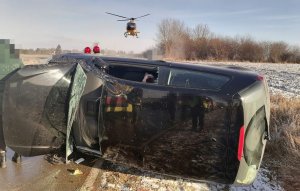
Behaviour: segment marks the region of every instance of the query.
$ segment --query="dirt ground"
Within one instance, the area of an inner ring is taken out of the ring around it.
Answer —
[[[21,54],[20,57],[23,63],[23,64],[28,65],[39,64],[43,64],[47,63],[47,61],[53,56],[49,55],[35,55]]]
[[[46,159],[46,156],[42,156],[34,157],[29,158],[23,157],[21,163],[17,164],[12,161],[13,152],[10,150],[8,150],[7,157],[7,167],[4,169],[0,169],[0,190],[2,191],[9,190],[7,191],[28,190],[76,190],[82,186],[89,172],[90,168],[88,165],[76,165],[72,163],[67,165],[61,164],[56,164]],[[84,174],[76,176],[70,175],[70,171],[79,168]]]

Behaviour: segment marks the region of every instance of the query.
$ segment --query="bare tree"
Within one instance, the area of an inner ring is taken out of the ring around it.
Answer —
[[[193,39],[196,40],[202,39],[206,39],[210,38],[212,33],[211,32],[208,26],[209,25],[203,24],[205,25],[201,24],[199,24],[191,31],[193,31],[192,36]]]
[[[249,36],[247,37],[241,38],[240,43],[239,52],[241,61],[249,61],[253,62],[262,61],[263,59],[264,51],[263,53],[263,48],[250,37]]]
[[[300,63],[300,47],[292,47],[283,42],[258,42],[254,40],[249,36],[239,37],[225,37],[217,36],[211,32],[208,26],[204,24],[199,24],[194,28],[188,28],[182,21],[175,19],[163,19],[158,26],[157,42],[159,50],[161,50],[161,55],[173,59],[196,59],[229,60],[233,60],[257,62],[263,62],[267,61],[272,62],[293,62]]]
[[[270,45],[270,49],[269,60],[271,62],[282,62],[282,58],[283,54],[285,54],[287,51],[288,45],[286,43],[282,42],[275,42]]]
[[[300,63],[300,48],[298,46],[294,46],[290,48],[290,53],[291,55],[288,61],[289,62],[296,63]]]
[[[185,25],[182,21],[174,19],[165,19],[161,21],[161,22],[158,26],[158,32],[157,37],[159,44],[159,46],[165,56],[175,58],[185,58],[185,56],[186,48],[185,50],[187,39],[189,38],[188,31],[187,27]]]
[[[62,53],[62,49],[60,44],[59,43],[55,50],[54,54],[57,55],[63,54]]]

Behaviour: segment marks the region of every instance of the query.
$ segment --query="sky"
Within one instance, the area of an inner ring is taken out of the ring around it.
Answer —
[[[300,0],[294,0],[177,0],[87,0],[0,0],[0,39],[13,39],[14,43],[20,48],[54,48],[59,44],[65,49],[75,49],[82,50],[87,46],[93,46],[94,43],[98,43],[104,49],[140,52],[155,46],[156,42],[157,28],[162,19],[171,18],[178,19],[185,22],[188,27],[194,27],[198,24],[206,24],[216,35],[233,37],[238,36],[250,36],[254,39],[260,41],[284,41],[292,45],[300,46]],[[107,14],[104,12],[110,12],[128,17],[137,17],[148,13],[152,15],[143,18],[136,22],[138,29],[141,33],[139,38],[130,37],[126,38],[123,36],[126,26],[126,22],[116,22],[118,18]]]

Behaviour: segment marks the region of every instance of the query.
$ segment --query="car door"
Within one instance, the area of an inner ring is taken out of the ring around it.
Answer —
[[[166,85],[169,89],[168,108],[172,113],[173,122],[172,130],[167,133],[155,142],[148,151],[144,161],[147,165],[156,170],[166,173],[186,177],[212,181],[225,182],[233,181],[226,177],[227,154],[228,150],[227,143],[227,137],[229,125],[229,108],[230,98],[223,95],[220,88],[231,79],[226,76],[198,71],[193,71],[182,68],[170,68],[169,76]]]
[[[226,175],[227,136],[229,98],[223,96],[218,90],[230,79],[228,77],[220,75],[197,73],[180,69],[174,69],[167,67],[159,67],[159,84],[151,84],[113,79],[107,84],[106,97],[106,104],[104,110],[104,136],[107,140],[103,142],[103,157],[110,160],[128,164],[148,170],[180,176],[201,179],[228,182]],[[203,80],[208,80],[218,78],[212,84],[204,86],[196,85]],[[114,99],[114,105],[113,109],[111,105]]]
[[[2,118],[4,135],[6,145],[18,153],[25,156],[33,156],[45,154],[52,152],[61,148],[65,143],[67,147],[67,156],[71,153],[71,144],[70,137],[71,129],[82,93],[84,89],[86,78],[85,73],[79,64],[75,63],[63,63],[59,64],[51,64],[35,66],[26,66],[12,74],[9,78],[5,80],[5,84],[3,98]]]
[[[103,139],[101,147],[105,157],[111,158],[109,155],[110,149],[122,149],[129,150],[140,155],[143,153],[143,149],[163,131],[169,128],[170,119],[170,115],[167,108],[166,102],[169,92],[165,87],[161,85],[159,80],[163,70],[158,67],[149,66],[147,70],[144,65],[143,68],[135,67],[136,70],[133,75],[132,70],[130,70],[122,75],[125,78],[129,78],[130,74],[132,80],[126,80],[112,76],[106,79],[105,89],[102,96],[103,100],[103,106],[102,110],[103,116],[103,125],[100,129]],[[142,82],[144,73],[150,73],[153,69],[160,73],[156,78],[156,82],[152,83]],[[111,72],[111,74],[121,77],[120,72]],[[140,71],[143,75],[138,75]],[[123,70],[127,69],[121,68]]]

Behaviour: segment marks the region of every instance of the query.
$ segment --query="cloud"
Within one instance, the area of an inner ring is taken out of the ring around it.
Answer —
[[[263,18],[264,20],[271,21],[288,21],[286,20],[293,21],[298,21],[300,19],[300,15],[274,15],[272,16],[267,16]]]
[[[182,18],[201,18],[205,17],[209,18],[214,17],[222,17],[220,18],[227,17],[231,17],[233,16],[238,17],[236,16],[251,15],[261,13],[262,13],[268,9],[244,9],[246,10],[230,11],[226,10],[228,11],[221,10],[216,12],[212,11],[206,12],[189,12],[185,10],[183,10],[171,12],[172,15],[177,15]]]

